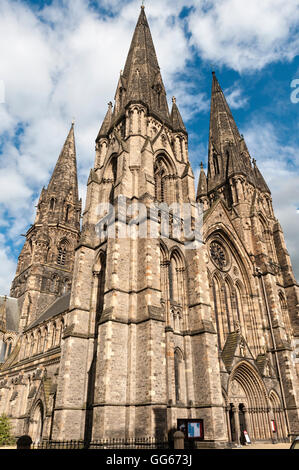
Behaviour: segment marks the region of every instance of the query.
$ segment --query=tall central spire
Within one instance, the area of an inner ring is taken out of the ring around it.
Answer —
[[[163,121],[170,122],[169,112],[165,90],[149,26],[145,13],[144,6],[142,6],[134,33],[123,73],[121,75],[118,85],[115,98],[116,102],[116,114],[122,113],[126,105],[130,102],[141,101],[148,106],[149,111],[153,113]]]

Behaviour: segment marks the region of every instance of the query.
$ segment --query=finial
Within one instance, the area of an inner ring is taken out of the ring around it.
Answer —
[[[203,162],[200,163],[200,168],[203,169]]]
[[[120,76],[124,75],[123,74],[123,69],[121,69],[120,72]]]
[[[72,126],[74,126],[75,122],[75,118],[73,116],[72,121]]]
[[[172,102],[175,103],[176,103],[176,98],[174,95],[172,98]]]
[[[215,76],[215,71],[212,71],[212,75]]]
[[[141,9],[145,10],[144,9],[145,7],[144,4],[144,0],[142,0]]]

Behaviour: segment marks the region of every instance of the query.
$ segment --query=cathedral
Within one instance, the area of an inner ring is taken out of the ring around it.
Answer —
[[[170,110],[145,10],[142,6],[124,68],[119,78],[114,105],[110,104],[96,139],[94,167],[88,177],[86,205],[82,212],[78,189],[74,123],[70,129],[47,187],[41,191],[34,222],[27,231],[9,296],[0,296],[0,413],[9,416],[15,437],[28,433],[35,442],[51,440],[83,440],[88,443],[100,439],[148,437],[163,441],[186,420],[200,421],[203,431],[197,447],[224,448],[242,442],[245,430],[251,441],[277,442],[286,441],[299,432],[299,390],[298,343],[299,287],[294,276],[282,229],[273,211],[271,193],[236,124],[216,76],[213,71],[207,174],[202,163],[196,192],[193,173],[188,157],[188,134],[175,99]],[[198,243],[192,243],[192,235],[173,229],[174,220],[180,228],[184,221],[166,207],[189,206],[192,228],[201,220],[201,236]],[[143,207],[143,219],[136,222],[134,207]],[[166,212],[169,229],[167,233],[161,228]],[[142,226],[145,231],[140,237],[134,231]],[[151,207],[158,207],[153,221]],[[153,222],[158,233],[152,231]]]

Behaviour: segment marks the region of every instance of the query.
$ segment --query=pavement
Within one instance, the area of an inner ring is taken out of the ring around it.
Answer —
[[[237,447],[233,447],[233,449],[240,450],[244,449],[248,450],[253,449],[253,450],[258,449],[272,450],[285,449],[289,449],[291,445],[291,443],[279,443],[275,444],[265,443],[254,443],[244,446]]]

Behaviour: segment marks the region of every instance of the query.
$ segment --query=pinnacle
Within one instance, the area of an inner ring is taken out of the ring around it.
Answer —
[[[199,177],[197,193],[197,200],[202,197],[207,195],[207,180],[203,165],[202,161],[200,164],[200,168],[201,168]]]
[[[255,178],[257,186],[261,191],[271,194],[271,192],[268,186],[265,181],[265,180],[256,163],[256,159],[252,159],[253,167],[253,171],[255,175]]]
[[[175,131],[182,131],[186,133],[187,133],[184,123],[176,103],[176,99],[174,96],[172,99],[172,103],[171,120],[172,126]]]
[[[111,100],[108,104],[108,109],[106,114],[99,132],[97,137],[96,141],[102,136],[106,136],[108,132],[111,125],[112,117],[112,108],[113,106]]]

